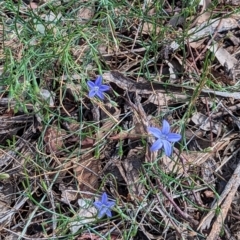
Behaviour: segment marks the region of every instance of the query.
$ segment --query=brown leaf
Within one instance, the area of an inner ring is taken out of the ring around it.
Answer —
[[[95,141],[94,140],[94,139],[86,137],[85,139],[81,141],[81,147],[83,148],[87,148],[92,147]]]
[[[87,224],[95,221],[96,220],[97,210],[92,204],[89,204],[89,199],[78,199],[79,211],[78,209],[77,216],[76,221],[72,221],[70,224],[70,231],[74,234],[81,228]]]
[[[148,22],[144,22],[143,24],[142,31],[144,34],[151,34],[151,32],[156,31],[156,35],[157,34],[160,32],[161,28],[159,27],[156,28],[156,30],[154,24]]]
[[[62,193],[61,194],[61,200],[67,204],[68,204],[72,201],[76,200],[78,196],[78,195],[77,191],[73,189],[74,188],[70,186],[68,187],[67,187],[63,184],[62,183],[59,185],[59,189]]]
[[[136,198],[140,199],[142,201],[144,198],[146,190],[144,185],[139,181],[140,179],[142,164],[143,161],[144,163],[144,157],[145,153],[143,149],[141,148],[135,148],[130,150],[128,154],[126,159],[123,161],[122,165],[125,171],[121,171],[121,169],[119,169],[122,175],[126,182],[131,200],[135,199]]]
[[[94,10],[93,6],[89,7],[85,7],[81,8],[78,12],[78,16],[81,22],[84,22],[90,20],[94,15]]]
[[[85,155],[85,159],[76,165],[75,166],[74,171],[78,181],[80,190],[84,192],[88,192],[87,191],[96,193],[95,192],[98,187],[98,174],[100,167],[100,160],[96,159],[95,159],[90,155],[92,154],[87,154],[89,155]],[[88,195],[84,195],[84,197],[88,197]]]
[[[96,139],[102,139],[106,134],[107,133],[112,130],[113,126],[117,123],[115,122],[118,121],[121,111],[121,110],[115,107],[114,106],[111,110],[113,111],[110,113],[109,112],[107,109],[103,109],[106,114],[106,115],[110,116],[111,114],[111,118],[107,121],[104,122],[104,123],[99,130],[96,135]],[[110,106],[106,104],[106,107],[108,107]]]
[[[161,168],[163,168],[167,174],[168,173],[173,172],[177,174],[182,174],[184,171],[183,167],[181,162],[179,162],[178,157],[178,155],[174,152],[171,157],[170,159],[168,156],[164,155],[161,160],[163,160],[159,163],[161,163]]]
[[[44,137],[44,141],[46,144],[46,151],[49,155],[52,152],[56,152],[62,148],[63,144],[63,140],[62,138],[63,134],[63,130],[53,126],[49,126],[51,127],[48,127],[45,133]]]
[[[203,194],[206,196],[204,197],[211,198],[215,198],[215,193],[214,195],[213,191],[207,190],[205,190]]]

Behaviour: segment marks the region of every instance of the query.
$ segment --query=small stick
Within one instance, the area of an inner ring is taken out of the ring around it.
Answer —
[[[223,225],[229,209],[230,207],[236,192],[240,184],[240,162],[239,162],[237,167],[235,170],[224,191],[227,189],[229,190],[229,191],[225,200],[221,207],[221,209],[213,225],[210,233],[206,240],[214,240],[218,237]]]
[[[210,125],[210,129],[212,129],[212,120],[211,115],[209,110],[207,98],[205,97],[206,110],[207,110],[209,121]],[[213,145],[213,134],[211,130],[210,135],[211,148]]]
[[[162,192],[165,196],[170,202],[176,210],[183,218],[189,222],[193,223],[196,227],[198,225],[198,221],[197,221],[194,219],[189,215],[181,210],[174,201],[169,194],[165,189],[159,179],[156,179],[158,184],[158,186]],[[145,170],[144,169],[145,177],[146,175],[152,188],[154,189],[154,187],[151,182]],[[157,174],[154,169],[152,169],[153,173],[157,175]]]

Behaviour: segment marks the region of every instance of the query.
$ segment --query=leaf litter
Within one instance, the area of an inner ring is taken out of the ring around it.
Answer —
[[[240,91],[239,82],[239,12],[234,10],[240,3],[234,0],[226,6],[223,2],[201,1],[197,4],[183,1],[158,3],[151,1],[138,2],[92,1],[73,1],[5,1],[0,3],[2,19],[0,26],[0,124],[0,221],[0,239],[196,239],[239,239],[239,185],[240,181],[239,136],[240,123],[239,118]],[[154,141],[151,132],[161,142],[151,151]],[[179,137],[171,141],[170,134]]]

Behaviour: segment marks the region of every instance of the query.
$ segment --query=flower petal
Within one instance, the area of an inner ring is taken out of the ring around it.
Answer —
[[[101,85],[99,88],[100,91],[107,91],[111,88],[107,85]]]
[[[95,96],[96,95],[96,91],[93,89],[94,90],[90,90],[88,96],[91,98]]]
[[[157,139],[159,140],[156,140],[153,144],[150,149],[150,151],[154,151],[158,150],[162,148],[163,144],[161,139]]]
[[[170,133],[170,127],[169,123],[165,120],[163,120],[163,124],[162,128],[161,132],[162,130],[162,134],[166,135]]]
[[[102,92],[101,91],[97,91],[96,94],[99,98],[103,100],[104,98],[104,96]]]
[[[110,210],[108,209],[107,208],[106,212],[105,212],[108,217],[112,217],[112,214]]]
[[[89,81],[88,79],[87,84],[89,87],[90,89],[91,87],[91,89],[95,87],[95,83],[90,80]]]
[[[107,210],[109,210],[105,207],[103,207],[99,210],[98,217],[98,218],[102,218],[106,213]]]
[[[98,201],[95,201],[93,204],[98,210],[101,209],[102,205],[102,202]]]
[[[169,133],[167,136],[167,140],[170,142],[177,142],[181,139],[181,135],[176,133]]]
[[[108,198],[106,193],[105,191],[102,195],[101,200],[102,204],[105,204],[106,205],[108,201]]]
[[[169,142],[165,140],[161,141],[163,142],[164,149],[166,156],[170,156],[172,153],[172,147],[170,143],[171,142]]]
[[[157,138],[161,138],[162,134],[162,131],[160,129],[153,127],[148,127],[147,130],[153,135]]]
[[[99,75],[95,81],[95,84],[100,87],[102,84],[102,76]]]
[[[108,201],[106,205],[107,205],[107,207],[111,209],[112,208],[114,207],[115,203],[115,201]]]

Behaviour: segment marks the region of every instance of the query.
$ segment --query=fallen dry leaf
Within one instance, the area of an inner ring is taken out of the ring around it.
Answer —
[[[94,139],[87,137],[81,141],[81,146],[84,150],[84,148],[88,148],[93,146],[95,141],[94,140]]]
[[[215,196],[214,192],[209,190],[205,190],[203,193],[205,197],[210,198],[214,198]]]
[[[76,200],[78,196],[78,192],[75,190],[70,186],[71,187],[66,187],[65,185],[61,183],[59,186],[59,190],[62,192],[61,195],[61,201],[66,202],[64,203],[68,204],[72,201],[75,201]]]
[[[48,127],[45,133],[44,137],[44,141],[46,144],[46,153],[50,154],[50,153],[54,152],[55,153],[61,149],[63,145],[63,136],[65,131],[63,129],[59,129],[59,127],[53,125],[53,126]]]
[[[87,154],[85,155],[84,156],[84,160],[80,161],[80,162],[76,164],[75,163],[73,168],[79,184],[79,189],[84,192],[95,192],[98,187],[98,173],[100,169],[100,167],[101,161],[98,159],[94,159],[91,154]],[[84,196],[89,196],[86,194],[84,194]]]
[[[79,9],[78,14],[77,14],[79,19],[81,23],[83,23],[91,19],[94,15],[94,7],[92,6],[90,7],[83,7]]]
[[[217,122],[211,119],[211,123],[208,117],[203,114],[199,112],[195,112],[192,117],[191,119],[195,125],[200,126],[200,129],[204,131],[210,131],[216,134],[217,136],[221,131],[221,123],[219,122]]]
[[[77,214],[77,221],[74,221],[70,223],[70,229],[72,233],[73,234],[74,234],[82,227],[86,224],[89,223],[93,222],[97,219],[95,217],[97,214],[97,210],[88,199],[79,199],[78,202],[80,208]]]

